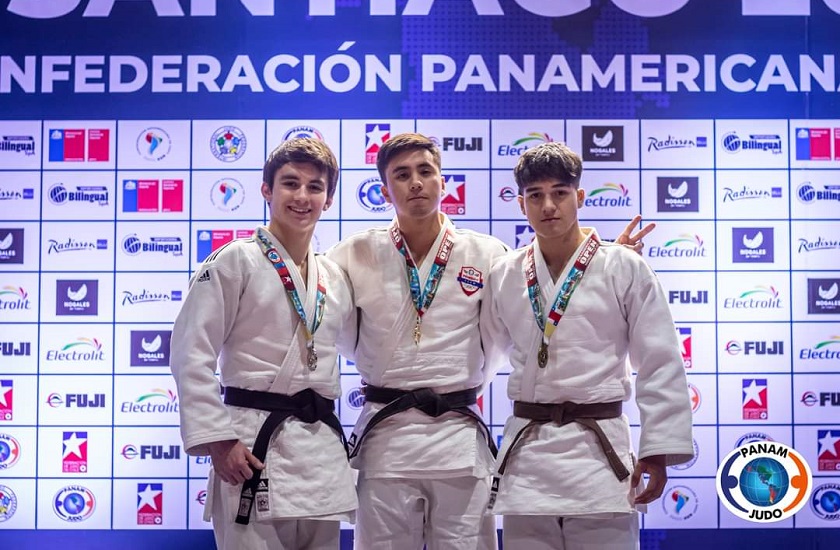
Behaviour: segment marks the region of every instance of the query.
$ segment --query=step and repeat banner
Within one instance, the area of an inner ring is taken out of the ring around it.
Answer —
[[[0,427],[0,529],[201,530],[208,459],[186,456],[178,435],[178,395],[168,369],[171,329],[193,273],[211,252],[268,220],[259,189],[263,161],[274,146],[295,135],[326,140],[340,160],[341,176],[334,206],[323,215],[312,244],[319,252],[363,228],[386,224],[395,214],[382,195],[374,158],[388,136],[411,130],[431,137],[441,148],[447,192],[440,207],[458,225],[493,234],[514,248],[529,244],[534,234],[519,211],[511,169],[522,152],[539,143],[564,140],[584,158],[582,220],[612,239],[636,213],[658,227],[646,240],[644,257],[659,274],[676,321],[694,414],[696,459],[671,470],[667,490],[642,519],[645,529],[840,528],[840,72],[837,61],[839,0],[599,1],[573,0],[7,0],[0,3]],[[734,516],[718,501],[714,479],[721,457],[750,440],[790,444],[806,458],[815,481],[806,507],[794,517],[770,524],[751,523]],[[361,381],[352,364],[342,360],[341,420],[349,431],[362,407]],[[503,371],[481,401],[484,415],[497,438],[511,409]],[[631,400],[625,408],[638,438],[638,412]]]

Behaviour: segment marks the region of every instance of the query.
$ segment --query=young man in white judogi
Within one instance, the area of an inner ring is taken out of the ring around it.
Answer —
[[[582,167],[580,157],[563,144],[547,143],[524,152],[514,172],[521,207],[536,235],[534,243],[495,262],[490,278],[494,340],[508,347],[513,370],[508,383],[508,395],[514,402],[514,415],[507,420],[489,507],[496,514],[503,514],[503,536],[506,549],[624,550],[638,548],[638,517],[634,508],[659,498],[667,480],[666,466],[687,461],[692,457],[691,413],[679,345],[667,301],[654,273],[640,256],[621,246],[601,242],[594,228],[579,228],[578,213],[585,196],[579,185]],[[628,419],[621,414],[621,402],[629,398],[631,379],[626,359],[637,372],[635,390],[642,423],[638,460],[633,456]],[[648,486],[642,490],[641,475],[650,474]]]
[[[189,455],[210,455],[213,461],[205,506],[205,519],[212,517],[217,545],[221,549],[338,549],[340,521],[352,521],[357,500],[340,426],[333,412],[333,401],[340,393],[336,346],[348,353],[355,342],[355,308],[345,273],[330,260],[314,254],[310,242],[320,214],[331,205],[339,173],[334,155],[323,142],[306,138],[289,140],[275,150],[265,164],[261,191],[270,208],[269,227],[258,227],[251,238],[231,242],[210,256],[196,273],[173,330],[171,363],[180,396],[181,430],[185,449]],[[215,375],[218,360],[224,396]]]

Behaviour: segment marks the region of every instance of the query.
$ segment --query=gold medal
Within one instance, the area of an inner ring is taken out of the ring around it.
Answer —
[[[419,345],[419,343],[421,336],[421,321],[419,315],[416,317],[416,321],[413,333],[414,341],[415,345]]]
[[[548,346],[545,341],[541,341],[537,356],[538,364],[539,368],[545,368],[547,364],[548,360]]]
[[[318,356],[314,345],[314,339],[307,342],[307,366],[310,371],[315,371],[317,367]]]

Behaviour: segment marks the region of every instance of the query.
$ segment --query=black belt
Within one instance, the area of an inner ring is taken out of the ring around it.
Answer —
[[[226,387],[224,395],[224,403],[228,405],[266,411],[270,412],[258,433],[251,453],[263,463],[266,458],[269,442],[273,434],[287,418],[294,417],[306,423],[324,422],[337,433],[346,451],[347,444],[339,419],[334,415],[334,400],[323,397],[311,389],[305,389],[291,396],[283,394]],[[253,469],[252,477],[243,484],[236,523],[247,526],[261,477],[261,470]]]
[[[447,412],[455,412],[475,419],[482,429],[489,448],[495,458],[497,449],[490,431],[481,417],[468,407],[477,403],[478,387],[449,393],[439,394],[428,388],[422,388],[410,391],[366,385],[364,389],[365,400],[374,403],[383,403],[387,404],[372,417],[359,437],[351,436],[350,447],[350,458],[357,455],[362,442],[374,427],[384,420],[401,412],[415,408],[432,417],[437,417]]]
[[[590,429],[595,433],[613,471],[620,482],[631,475],[618,456],[608,438],[595,419],[606,419],[620,417],[622,410],[622,405],[620,401],[606,403],[580,404],[569,402],[559,403],[535,403],[516,401],[514,405],[514,416],[531,420],[538,423],[553,422],[562,426],[572,422],[576,422]],[[499,474],[503,475],[510,452],[508,452],[500,465]],[[525,431],[523,428],[509,447],[511,451]]]

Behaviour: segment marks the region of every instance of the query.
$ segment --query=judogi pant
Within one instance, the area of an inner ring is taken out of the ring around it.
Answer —
[[[355,550],[422,550],[425,542],[427,550],[494,550],[498,547],[494,516],[483,514],[489,495],[489,479],[469,476],[441,479],[379,478],[369,479],[360,474],[358,485],[359,505],[355,530]]]
[[[562,517],[546,515],[505,515],[503,519],[503,550],[639,550],[639,522],[638,513],[632,513],[596,514],[589,516],[576,516]]]
[[[252,517],[249,525],[241,525],[234,522],[237,510],[226,504],[224,498],[214,498],[212,514],[215,539],[218,550],[339,550],[340,542],[340,522],[331,520],[294,519],[259,522]]]

